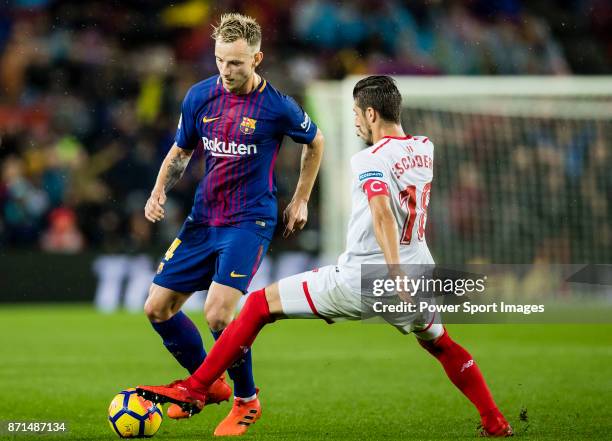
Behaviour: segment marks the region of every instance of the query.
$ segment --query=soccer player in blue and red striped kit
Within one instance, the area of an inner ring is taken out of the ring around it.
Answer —
[[[205,306],[205,315],[215,340],[232,320],[238,301],[246,291],[266,252],[277,222],[277,205],[274,166],[284,135],[303,145],[300,176],[293,198],[284,212],[285,236],[303,228],[307,220],[307,205],[318,171],[323,150],[323,136],[309,117],[293,99],[279,92],[255,71],[262,60],[260,27],[254,19],[238,14],[225,14],[214,29],[215,55],[219,74],[195,84],[185,96],[174,144],[162,164],[154,187],[145,207],[145,217],[154,223],[163,219],[166,194],[181,177],[195,148],[202,142],[206,164],[205,173],[197,188],[192,211],[159,265],[145,305],[145,312],[166,347],[181,365],[193,374],[207,356],[197,326],[180,309],[193,291],[208,290]],[[252,374],[251,350],[227,370],[234,383],[234,404],[231,412],[217,427],[215,435],[242,435],[249,427],[238,423],[247,415],[256,419],[262,412]],[[208,390],[206,404],[228,400],[232,391],[222,375]],[[174,404],[168,410],[168,416],[179,419],[190,416]]]

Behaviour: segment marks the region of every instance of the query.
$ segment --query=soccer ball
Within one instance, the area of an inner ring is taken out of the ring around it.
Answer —
[[[108,420],[109,424],[115,433],[121,438],[144,437],[152,437],[158,430],[162,421],[162,410],[161,406],[138,396],[134,388],[130,388],[122,391],[114,397],[110,404],[108,412]]]

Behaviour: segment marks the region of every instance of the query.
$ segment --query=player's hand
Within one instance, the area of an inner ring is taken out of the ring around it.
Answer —
[[[283,214],[283,218],[285,226],[283,237],[286,238],[297,230],[302,230],[307,221],[308,215],[307,201],[300,199],[293,199],[286,208]]]
[[[145,215],[146,219],[154,223],[163,219],[165,215],[165,211],[163,207],[166,201],[166,196],[164,190],[158,190],[154,189],[151,194],[145,206]]]

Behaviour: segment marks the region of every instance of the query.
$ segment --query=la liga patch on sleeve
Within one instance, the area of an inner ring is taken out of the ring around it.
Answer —
[[[383,177],[383,173],[379,171],[366,171],[368,172],[361,173],[358,178],[360,182],[371,178],[381,178]]]

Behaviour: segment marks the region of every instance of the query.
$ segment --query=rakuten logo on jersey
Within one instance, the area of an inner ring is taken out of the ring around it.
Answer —
[[[232,140],[231,142],[219,141],[218,138],[210,139],[203,137],[202,138],[204,149],[210,151],[213,156],[224,157],[239,157],[257,154],[257,146],[254,144],[239,144]]]

